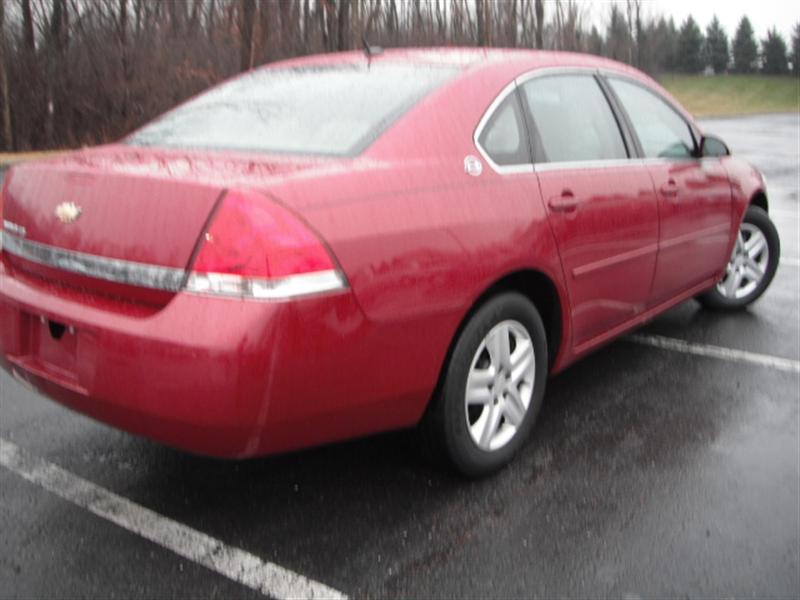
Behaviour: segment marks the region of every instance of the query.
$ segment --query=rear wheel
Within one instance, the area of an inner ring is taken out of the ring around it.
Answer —
[[[547,374],[547,346],[544,326],[537,310],[527,298],[517,293],[505,293],[491,299],[476,311],[460,334],[447,367],[440,393],[434,400],[423,425],[432,442],[453,466],[467,476],[476,477],[488,474],[507,464],[522,445],[530,432],[542,402]]]
[[[750,304],[763,294],[773,279],[780,258],[780,242],[776,228],[765,211],[758,206],[750,206],[742,222],[732,254],[724,275],[720,282],[713,288],[698,298],[707,307],[722,309],[735,309],[742,308]]]

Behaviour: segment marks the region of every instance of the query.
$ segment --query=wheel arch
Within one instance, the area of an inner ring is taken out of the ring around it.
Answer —
[[[540,313],[545,328],[548,350],[548,365],[551,369],[563,345],[564,330],[563,323],[563,300],[553,279],[542,271],[534,269],[523,269],[507,274],[486,287],[464,314],[450,341],[445,357],[442,363],[433,398],[439,394],[446,370],[458,338],[473,314],[491,298],[503,292],[514,291],[521,293],[531,301]]]
[[[749,205],[753,205],[757,206],[761,208],[766,212],[768,212],[768,202],[766,194],[763,190],[758,190],[751,197]]]
[[[549,367],[553,365],[562,345],[563,331],[563,314],[562,301],[555,283],[548,275],[541,271],[532,269],[527,269],[511,273],[494,282],[478,297],[462,320],[458,332],[462,329],[474,312],[488,300],[500,293],[510,291],[516,291],[522,294],[532,302],[539,312],[545,327],[547,342]]]

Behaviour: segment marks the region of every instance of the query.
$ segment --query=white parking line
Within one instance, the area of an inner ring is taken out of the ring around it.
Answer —
[[[735,362],[746,363],[788,372],[800,373],[800,361],[712,345],[693,343],[658,335],[642,334],[631,334],[623,338],[629,341],[662,349]]]
[[[45,460],[29,455],[12,442],[0,438],[0,464],[25,479],[127,530],[247,587],[274,598],[347,598],[341,592],[251,554],[170,519],[79,477]]]
[[[781,257],[778,264],[782,265],[796,267],[800,267],[800,259],[791,257]]]

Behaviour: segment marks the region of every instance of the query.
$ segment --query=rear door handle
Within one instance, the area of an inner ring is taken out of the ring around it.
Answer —
[[[666,197],[674,197],[678,195],[679,189],[675,181],[671,179],[667,183],[663,184],[660,188],[662,195]]]
[[[571,190],[566,189],[562,191],[561,196],[556,196],[549,199],[548,205],[552,211],[563,212],[571,212],[575,211],[579,203],[578,199],[576,198]]]

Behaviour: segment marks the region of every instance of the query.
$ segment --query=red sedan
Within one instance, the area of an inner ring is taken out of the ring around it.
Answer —
[[[190,451],[228,457],[262,455],[417,425],[459,470],[475,477],[506,464],[527,438],[542,402],[547,375],[690,297],[716,308],[743,308],[764,293],[778,264],[779,239],[768,217],[764,177],[709,135],[654,80],[618,62],[577,54],[473,49],[389,51],[377,57],[354,53],[308,57],[270,65],[233,79],[181,105],[119,143],[13,168],[4,182],[0,270],[0,357],[4,368],[67,406],[129,431]]]

